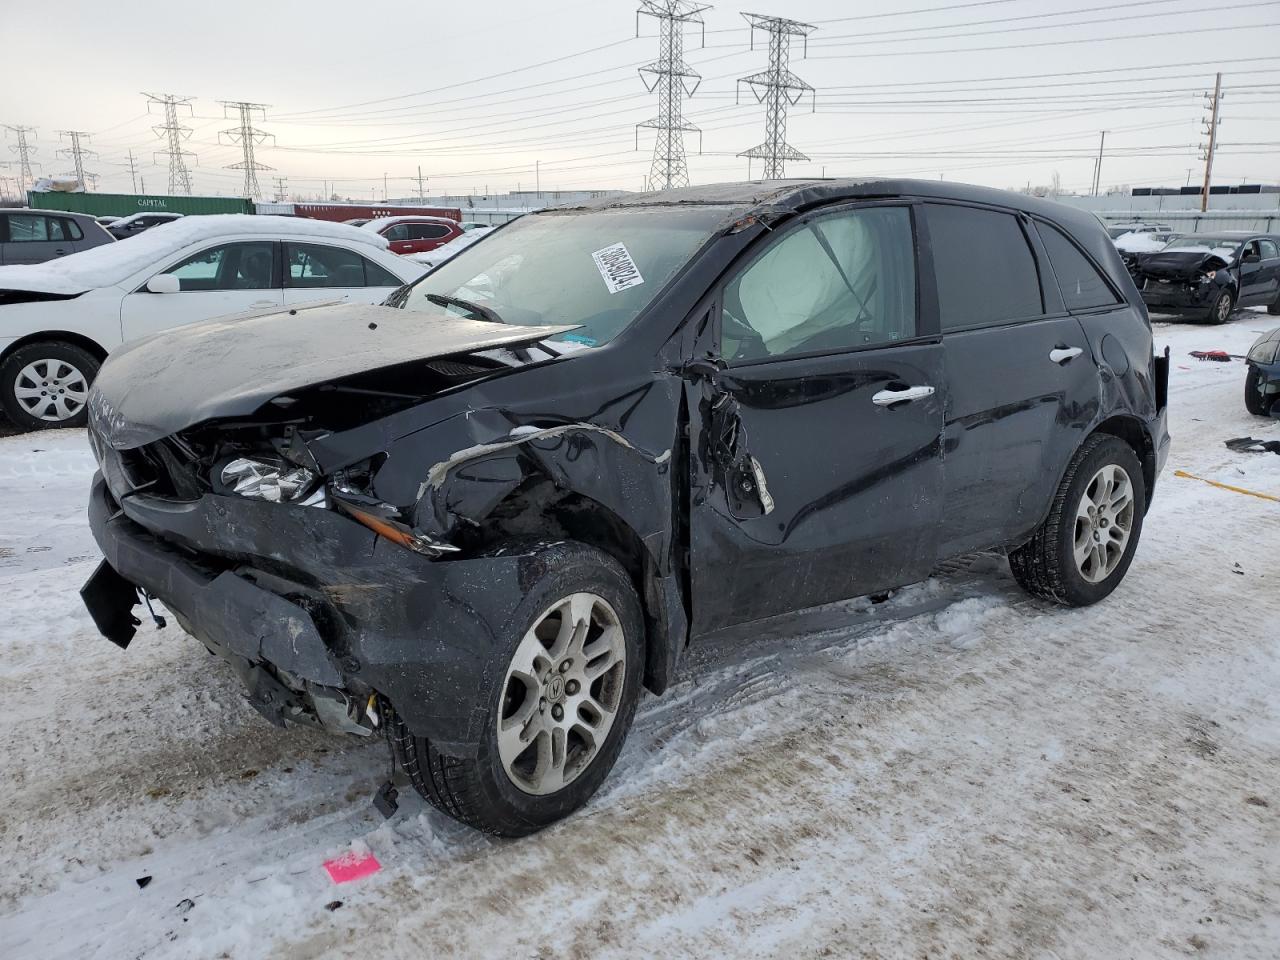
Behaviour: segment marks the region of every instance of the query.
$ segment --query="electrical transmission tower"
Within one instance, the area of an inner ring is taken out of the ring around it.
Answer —
[[[417,168],[417,176],[409,178],[416,181],[418,197],[420,204],[425,198],[425,184],[429,178],[422,176],[420,164]]]
[[[136,167],[136,161],[131,147],[128,152],[128,166],[130,170],[132,185],[134,194],[138,194],[138,177]]]
[[[287,182],[287,177],[283,176],[277,176],[272,178],[275,188],[274,196],[273,198],[275,202],[284,202],[288,199]]]
[[[650,176],[650,188],[665,189],[689,185],[689,179],[683,137],[684,132],[701,132],[698,127],[684,121],[682,113],[683,96],[692,96],[702,77],[685,62],[683,53],[684,27],[691,22],[702,25],[705,45],[705,27],[701,14],[712,6],[685,0],[642,0],[637,13],[637,36],[639,36],[639,16],[647,15],[659,20],[659,59],[638,69],[641,79],[649,93],[658,92],[660,109],[656,118],[637,125],[637,150],[639,146],[639,127],[652,128],[657,132]]]
[[[225,136],[230,143],[240,143],[243,153],[243,161],[227,165],[227,169],[244,170],[243,196],[250,199],[260,196],[261,192],[256,172],[275,170],[270,166],[257,162],[254,155],[255,147],[269,139],[274,140],[274,136],[253,127],[254,114],[259,114],[264,121],[267,105],[240,101],[220,101],[224,107],[224,114],[233,107],[238,113],[240,126],[219,132],[220,138]]]
[[[158,137],[167,141],[167,149],[156,154],[163,153],[168,157],[169,180],[168,191],[170,195],[191,195],[192,190],[190,174],[187,165],[187,157],[195,164],[196,154],[183,149],[183,142],[191,137],[192,129],[178,121],[178,108],[185,108],[190,114],[192,97],[180,97],[170,94],[156,94],[144,93],[148,98],[148,112],[153,104],[160,105],[164,107],[164,123],[152,128]]]
[[[795,36],[805,37],[805,51],[807,55],[807,35],[817,27],[789,19],[749,13],[742,13],[751,26],[752,48],[756,29],[764,30],[769,36],[769,67],[764,71],[739,79],[738,84],[745,83],[766,107],[765,142],[738,155],[750,159],[764,159],[763,179],[779,179],[783,177],[785,161],[810,159],[786,142],[787,109],[797,104],[806,92],[813,94],[815,89],[789,70],[791,38]],[[816,111],[816,93],[813,106]]]
[[[22,125],[4,125],[3,129],[14,134],[16,139],[16,144],[10,144],[10,151],[17,154],[18,158],[17,163],[19,170],[19,184],[20,190],[31,184],[34,179],[31,167],[40,165],[31,160],[31,155],[38,151],[36,147],[28,143],[27,134],[35,134],[36,128]]]
[[[60,137],[65,137],[69,139],[71,146],[57,150],[58,155],[72,160],[78,188],[83,191],[87,189],[87,181],[93,180],[96,184],[97,174],[85,172],[84,161],[85,157],[97,157],[94,151],[85,149],[82,144],[82,140],[88,140],[90,136],[89,132],[74,130],[59,131]]]
[[[1211,187],[1212,170],[1217,144],[1217,133],[1220,122],[1220,101],[1224,95],[1222,91],[1222,73],[1216,73],[1215,87],[1212,95],[1206,93],[1205,98],[1209,104],[1210,116],[1205,122],[1205,132],[1209,138],[1207,144],[1202,144],[1202,158],[1205,163],[1204,181],[1201,196],[1201,212],[1207,211]]]

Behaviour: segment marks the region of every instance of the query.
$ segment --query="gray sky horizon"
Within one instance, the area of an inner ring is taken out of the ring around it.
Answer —
[[[100,192],[133,192],[126,154],[132,150],[149,194],[167,192],[167,168],[142,91],[194,96],[187,147],[199,157],[191,172],[195,194],[240,194],[239,147],[217,133],[234,125],[217,101],[243,99],[270,105],[258,126],[275,137],[257,148],[258,160],[276,169],[258,175],[265,196],[281,174],[296,198],[319,197],[325,187],[360,201],[383,198],[411,196],[420,165],[428,194],[541,189],[642,189],[652,156],[653,131],[634,128],[657,113],[657,95],[647,93],[635,69],[657,57],[656,22],[644,16],[639,39],[631,3],[551,2],[544,7],[506,2],[429,8],[369,0],[358,7],[319,0],[304,6],[224,0],[215,11],[142,0],[121,7],[69,0],[52,15],[30,4],[1,13],[9,74],[0,93],[0,123],[36,126],[38,174],[66,174],[71,162],[57,156],[60,130],[87,130]],[[900,8],[826,0],[781,5],[716,5],[705,12],[705,47],[698,26],[686,28],[686,61],[704,77],[683,113],[704,132],[685,136],[693,183],[747,179],[749,161],[735,156],[764,139],[764,109],[737,79],[767,67],[767,40],[757,32],[753,51],[741,10],[790,16],[815,25],[806,55],[796,40],[790,69],[817,89],[789,112],[788,141],[812,159],[787,163],[787,176],[937,176],[1000,187],[1049,184],[1056,172],[1065,191],[1088,192],[1101,130],[1108,130],[1102,185],[1180,185],[1200,182],[1205,92],[1222,69],[1225,89],[1214,183],[1280,182],[1280,1],[1264,0],[1229,8],[1199,0],[1128,0],[1078,7],[1038,0],[915,0]],[[0,140],[0,160],[13,160],[10,135]]]

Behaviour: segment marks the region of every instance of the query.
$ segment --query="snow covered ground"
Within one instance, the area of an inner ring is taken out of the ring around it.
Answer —
[[[1215,347],[1239,353],[1280,319],[1249,311],[1224,328],[1158,323],[1157,340],[1173,347],[1171,418],[1175,445],[1128,579],[1110,600],[1084,611],[1055,610],[1025,598],[995,557],[962,560],[879,606],[856,600],[791,618],[736,648],[695,648],[681,683],[663,699],[646,699],[617,769],[587,810],[540,835],[516,842],[492,841],[454,825],[402,790],[401,814],[383,822],[368,802],[388,763],[383,745],[271,728],[243,703],[230,671],[176,629],[144,628],[127,653],[96,636],[75,592],[98,560],[82,514],[92,462],[81,431],[0,438],[0,955],[6,958],[333,957],[726,957],[1275,958],[1280,942],[1280,593],[1275,590],[1280,504],[1174,476],[1174,470],[1280,497],[1280,457],[1227,451],[1227,437],[1280,438],[1280,422],[1249,418],[1242,405],[1243,365],[1196,362],[1187,351]],[[374,852],[383,870],[351,884],[333,886],[321,861],[349,850]]]

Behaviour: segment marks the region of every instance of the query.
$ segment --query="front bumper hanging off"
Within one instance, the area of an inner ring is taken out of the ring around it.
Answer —
[[[186,630],[235,667],[249,689],[251,703],[275,723],[324,712],[324,701],[382,693],[411,730],[465,755],[478,745],[488,693],[484,682],[495,646],[503,643],[535,556],[526,553],[435,562],[389,542],[348,518],[330,510],[209,494],[194,502],[178,502],[137,494],[126,495],[117,504],[99,473],[94,479],[89,504],[89,524],[105,558],[80,593],[102,635],[126,648],[134,634],[140,589],[162,601]]]

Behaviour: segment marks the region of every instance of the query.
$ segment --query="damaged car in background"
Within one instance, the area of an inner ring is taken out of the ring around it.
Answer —
[[[1280,314],[1280,235],[1224,232],[1209,234],[1193,234],[1174,238],[1159,251],[1151,253],[1125,252],[1124,259],[1144,301],[1152,311],[1188,315],[1217,325],[1226,322],[1237,307],[1266,306],[1271,314]]]
[[[1113,245],[1094,217],[1042,200],[954,184],[886,180],[747,183],[662,192],[528,215],[472,246],[380,305],[326,306],[187,326],[122,347],[106,361],[90,395],[90,438],[100,469],[90,493],[89,522],[106,558],[81,592],[102,634],[124,648],[135,635],[137,605],[161,601],[180,625],[237,672],[254,707],[269,720],[386,737],[405,776],[428,801],[458,820],[497,835],[526,835],[585,804],[616,761],[643,688],[660,695],[672,684],[691,638],[753,634],[764,619],[925,579],[940,560],[981,549],[1006,549],[1015,579],[1037,597],[1075,607],[1104,599],[1127,573],[1166,451],[1167,356],[1154,357],[1148,317]]]

